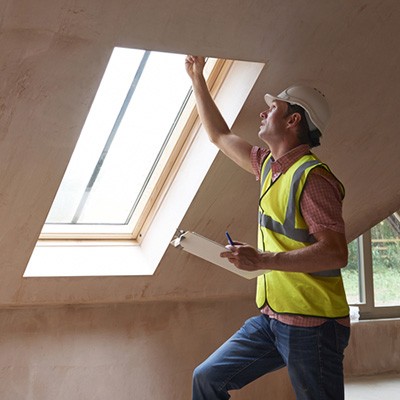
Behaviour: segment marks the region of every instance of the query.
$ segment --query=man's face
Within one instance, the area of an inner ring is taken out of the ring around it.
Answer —
[[[260,129],[258,135],[263,141],[268,141],[268,138],[278,135],[282,134],[285,125],[287,114],[288,106],[286,102],[278,100],[272,102],[271,106],[264,111],[260,114],[261,120],[261,124]]]

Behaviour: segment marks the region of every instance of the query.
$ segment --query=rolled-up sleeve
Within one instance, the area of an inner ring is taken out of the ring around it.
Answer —
[[[317,167],[308,176],[302,195],[300,202],[300,208],[304,219],[309,228],[310,235],[327,229],[341,233],[345,233],[345,227],[342,215],[342,207],[343,197],[340,184],[334,176],[323,168]]]
[[[250,153],[251,163],[254,173],[256,177],[256,181],[260,179],[260,172],[262,163],[267,155],[269,154],[269,150],[258,146],[253,146]]]

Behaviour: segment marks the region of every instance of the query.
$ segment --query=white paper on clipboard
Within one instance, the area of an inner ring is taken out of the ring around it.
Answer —
[[[246,271],[237,268],[225,258],[220,257],[220,253],[228,250],[224,246],[200,235],[194,232],[187,231],[182,233],[170,243],[175,247],[181,247],[186,251],[194,255],[230,271],[247,279],[252,279],[267,272],[262,270],[252,271]]]

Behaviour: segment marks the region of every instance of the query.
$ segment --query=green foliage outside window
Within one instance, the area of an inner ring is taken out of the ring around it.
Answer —
[[[396,231],[393,225],[387,219],[376,225],[371,231],[372,243],[372,251],[374,278],[374,287],[375,301],[376,305],[396,305],[400,304],[400,233]]]
[[[346,267],[342,270],[342,274],[347,297],[349,304],[356,304],[360,302],[359,295],[359,262],[358,243],[357,239],[348,244],[348,249],[349,253],[348,258],[348,263]]]
[[[371,241],[373,268],[373,274],[375,305],[378,306],[400,305],[400,222],[392,217],[384,220],[371,229]],[[343,278],[347,296],[349,303],[356,304],[360,302],[359,293],[359,263],[358,244],[356,239],[348,245],[349,251],[349,258],[347,267],[342,270]]]

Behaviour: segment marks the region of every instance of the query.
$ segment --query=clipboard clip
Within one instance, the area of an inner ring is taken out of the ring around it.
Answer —
[[[181,241],[185,239],[185,236],[184,236],[187,231],[182,230],[178,229],[177,228],[174,237],[174,238],[171,242],[171,244],[175,247],[181,246],[180,245]]]

